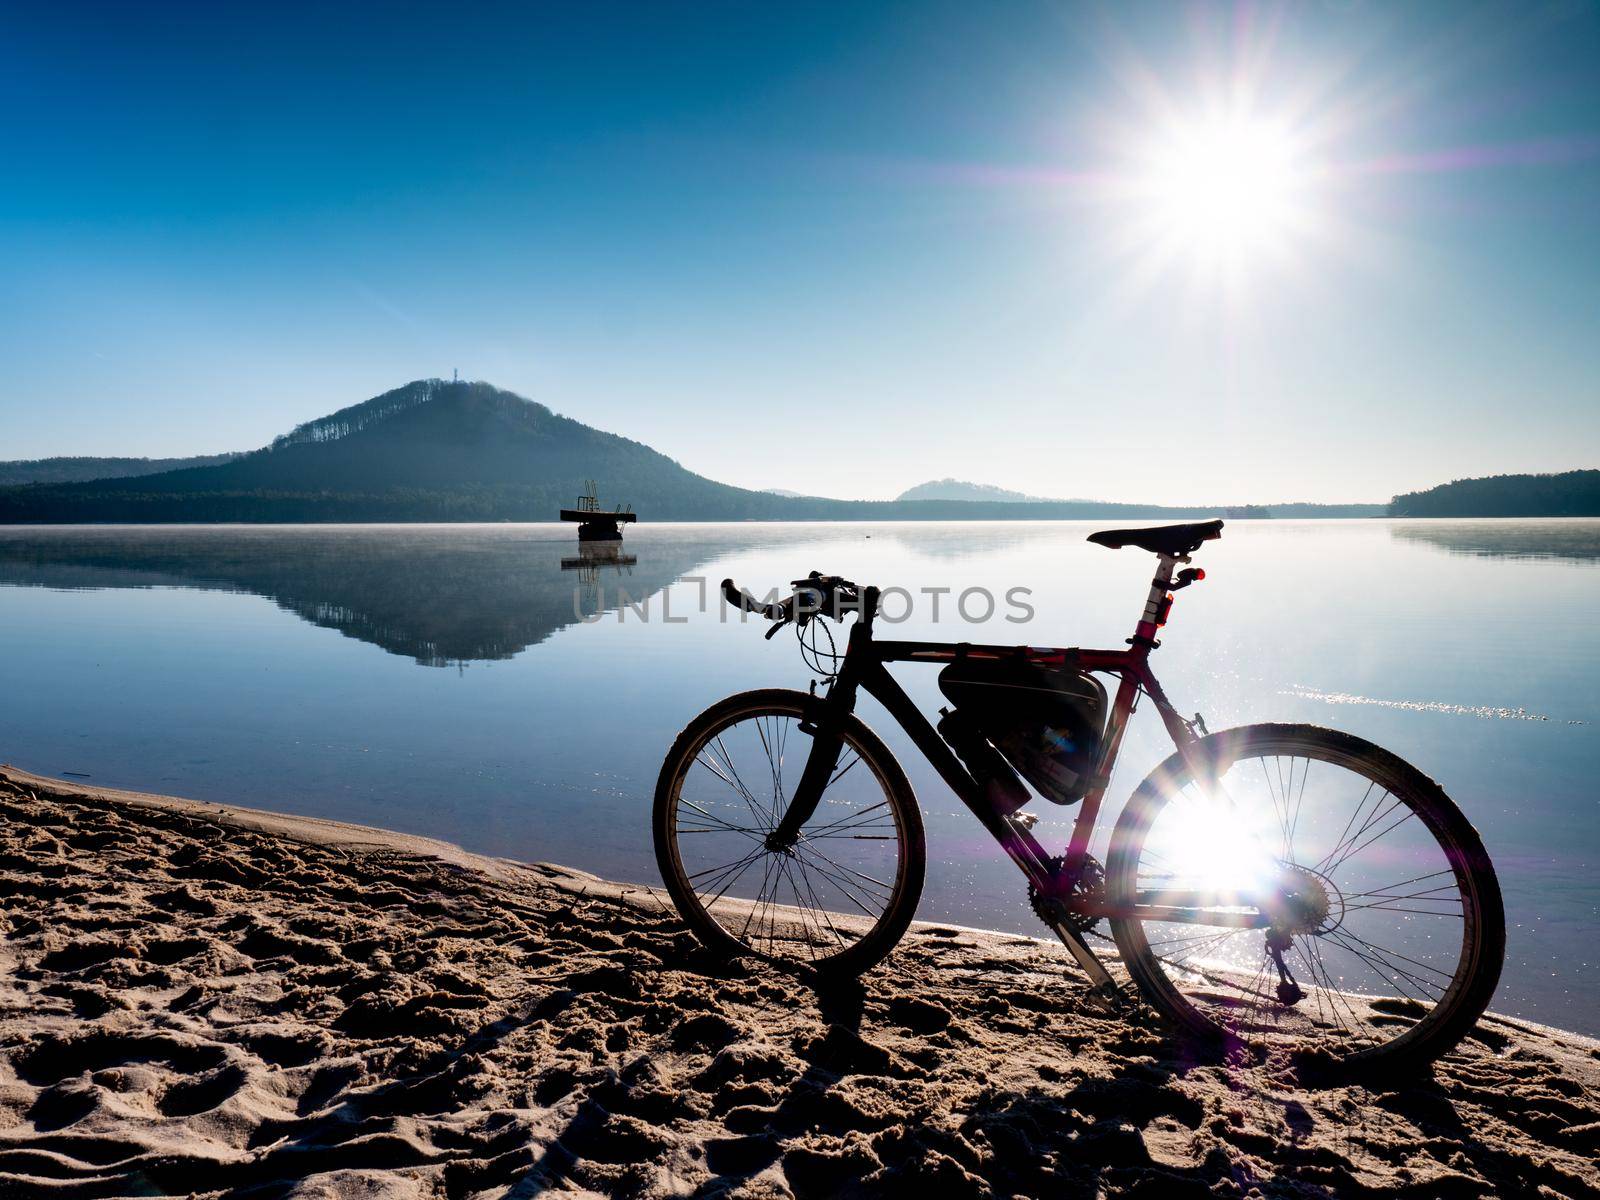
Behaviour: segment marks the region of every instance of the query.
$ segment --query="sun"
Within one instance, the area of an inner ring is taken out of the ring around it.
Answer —
[[[1287,123],[1248,113],[1207,114],[1171,122],[1150,135],[1135,158],[1128,186],[1142,238],[1195,261],[1235,268],[1254,264],[1289,251],[1304,228],[1312,174],[1303,150]]]

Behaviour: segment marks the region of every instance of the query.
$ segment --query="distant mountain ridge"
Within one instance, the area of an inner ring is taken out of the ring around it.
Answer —
[[[579,494],[586,479],[596,479],[605,502],[630,503],[647,520],[913,519],[1127,517],[1203,517],[1213,509],[1114,504],[978,504],[956,501],[874,502],[781,496],[734,487],[699,476],[646,445],[558,415],[545,406],[482,382],[421,380],[300,425],[267,446],[227,462],[126,478],[0,489],[0,522],[95,522],[550,521]]]
[[[191,467],[215,465],[230,461],[241,455],[234,453],[173,458],[95,457],[84,456],[54,457],[40,459],[0,461],[0,487],[34,483],[63,483],[142,476]]]
[[[921,483],[906,490],[896,498],[900,501],[938,500],[952,500],[982,502],[1042,503],[1083,503],[1081,500],[1060,500],[1034,496],[990,485],[948,478]]]
[[[740,515],[775,515],[790,502],[706,480],[642,443],[591,428],[531,401],[483,383],[420,380],[296,427],[267,446],[227,462],[130,478],[0,490],[0,521],[322,521],[553,520],[561,504],[571,504],[589,478],[600,480],[606,501],[629,502],[655,519],[697,519],[735,511]]]
[[[1055,499],[1036,497],[990,485],[947,478],[920,484],[901,493],[897,501],[959,501],[986,504],[998,503],[1067,506],[1093,506],[1105,503],[1086,499]],[[1232,519],[1259,519],[1275,517],[1351,518],[1385,516],[1387,505],[1376,503],[1322,504],[1302,502],[1287,502],[1267,505],[1256,504],[1212,506],[1212,510]]]
[[[325,522],[550,521],[582,491],[586,479],[598,480],[603,502],[632,504],[646,521],[759,520],[988,520],[1099,519],[1132,523],[1217,517],[1350,517],[1383,515],[1384,506],[1291,504],[1180,506],[1082,500],[1015,499],[1023,494],[949,479],[922,486],[893,501],[840,500],[737,488],[705,478],[641,442],[596,429],[485,382],[418,380],[296,427],[259,450],[235,456],[213,456],[179,468],[108,478],[0,486],[0,522]],[[927,493],[940,487],[955,489],[955,496]],[[1566,477],[1501,477],[1539,481]]]

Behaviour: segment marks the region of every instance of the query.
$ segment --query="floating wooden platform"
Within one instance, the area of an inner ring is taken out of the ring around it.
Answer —
[[[578,536],[580,541],[603,540],[620,540],[622,536],[620,524],[637,521],[637,515],[631,512],[561,509],[560,516],[563,521],[579,522]]]
[[[603,510],[599,508],[594,481],[586,481],[587,491],[578,497],[576,508],[564,508],[560,510],[560,520],[579,523],[578,537],[580,541],[613,541],[622,539],[620,525],[637,521],[637,516],[630,507],[620,510]]]

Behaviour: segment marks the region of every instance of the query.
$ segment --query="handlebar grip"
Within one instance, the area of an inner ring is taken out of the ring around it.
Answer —
[[[759,614],[773,620],[782,620],[785,615],[780,605],[765,605],[757,602],[729,578],[722,581],[721,587],[722,593],[727,602],[739,609]]]

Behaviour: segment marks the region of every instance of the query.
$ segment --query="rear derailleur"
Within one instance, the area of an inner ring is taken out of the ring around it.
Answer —
[[[1265,939],[1265,946],[1276,967],[1279,979],[1276,989],[1278,1001],[1287,1007],[1292,1007],[1305,997],[1306,993],[1291,974],[1283,958],[1284,951],[1292,947],[1292,936],[1289,932],[1276,929],[1268,929]]]

